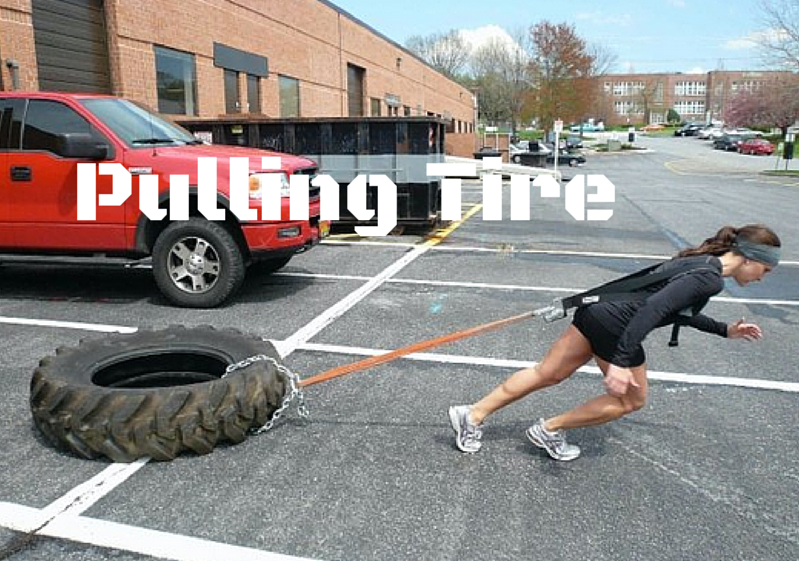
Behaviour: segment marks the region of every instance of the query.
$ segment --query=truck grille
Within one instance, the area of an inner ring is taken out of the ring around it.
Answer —
[[[293,172],[294,175],[306,175],[310,176],[310,182],[317,175],[318,169],[315,167],[304,168],[298,169]],[[310,185],[309,190],[309,198],[313,200],[320,197],[320,188]]]

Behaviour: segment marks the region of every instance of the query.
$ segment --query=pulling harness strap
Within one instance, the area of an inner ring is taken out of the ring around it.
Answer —
[[[653,272],[664,264],[659,263],[575,295],[561,299],[559,303],[563,308],[560,317],[564,317],[568,310],[594,303],[616,301],[641,301],[647,299],[651,294],[641,290],[692,271],[701,270],[715,270],[705,265],[710,261],[711,257],[707,257],[703,263]],[[679,329],[685,323],[679,319],[673,324],[669,347],[678,346]]]

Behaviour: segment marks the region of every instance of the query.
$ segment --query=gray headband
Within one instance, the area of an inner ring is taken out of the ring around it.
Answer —
[[[780,248],[775,246],[751,242],[741,238],[737,237],[733,247],[736,251],[745,257],[771,266],[776,267],[779,262],[780,256]]]

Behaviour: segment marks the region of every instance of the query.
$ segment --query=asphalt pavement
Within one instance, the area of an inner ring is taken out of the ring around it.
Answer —
[[[799,377],[791,352],[799,346],[799,222],[799,184],[757,174],[774,164],[770,159],[719,153],[694,138],[638,138],[650,151],[589,156],[585,167],[563,170],[567,180],[578,174],[604,174],[616,187],[615,203],[587,203],[586,208],[613,208],[613,217],[605,222],[576,221],[565,209],[564,197],[542,199],[533,190],[530,221],[510,221],[510,183],[504,185],[504,221],[484,221],[479,208],[483,191],[479,181],[464,181],[462,206],[476,214],[438,237],[413,234],[369,239],[343,234],[294,259],[280,274],[250,276],[237,300],[219,310],[177,310],[162,300],[148,271],[86,271],[0,266],[0,391],[6,396],[0,417],[0,559],[79,561],[118,559],[385,561],[389,560],[613,560],[794,561],[799,558],[799,455],[797,444]],[[446,407],[476,400],[516,369],[539,359],[568,323],[533,320],[305,389],[311,419],[301,420],[293,408],[275,429],[238,445],[222,445],[206,456],[185,455],[172,462],[119,465],[76,458],[47,446],[33,426],[27,401],[31,374],[41,358],[87,337],[105,337],[105,331],[203,325],[237,328],[274,341],[288,353],[283,362],[303,378],[383,351],[540,307],[559,297],[634,271],[698,243],[725,224],[768,223],[782,237],[784,264],[758,285],[744,289],[731,285],[706,310],[722,322],[744,317],[761,325],[766,336],[759,342],[731,341],[685,329],[678,349],[668,348],[668,329],[652,333],[646,345],[651,378],[650,401],[643,410],[611,424],[571,432],[584,454],[572,463],[556,463],[526,442],[524,429],[536,420],[565,410],[604,391],[596,368],[590,365],[559,386],[535,394],[497,413],[486,425],[482,452],[466,456],[455,449]]]

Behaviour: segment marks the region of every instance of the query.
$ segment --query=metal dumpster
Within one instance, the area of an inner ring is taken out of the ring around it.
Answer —
[[[258,118],[179,121],[181,125],[199,137],[220,144],[255,147],[308,157],[318,163],[320,173],[331,175],[340,185],[341,222],[356,224],[375,224],[378,217],[368,223],[359,222],[347,209],[347,185],[360,174],[385,174],[397,185],[397,224],[403,226],[413,225],[434,226],[440,222],[441,188],[440,178],[428,178],[426,171],[427,163],[444,162],[446,120],[430,117],[379,118],[312,118],[278,119]],[[377,210],[377,187],[367,186],[367,207]]]

